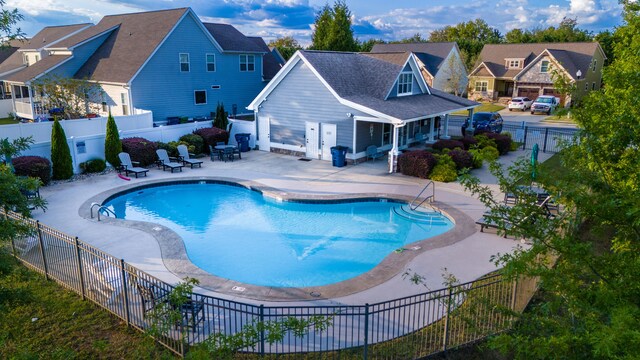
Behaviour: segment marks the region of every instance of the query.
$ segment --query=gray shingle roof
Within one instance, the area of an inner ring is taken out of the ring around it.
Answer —
[[[58,40],[74,32],[91,25],[90,23],[83,23],[81,24],[77,24],[61,26],[50,26],[44,28],[30,39],[26,44],[20,47],[21,50],[36,50],[48,46]]]
[[[247,37],[262,49],[265,53],[263,56],[263,76],[265,80],[271,80],[277,73],[281,68],[283,64],[279,62],[275,55],[270,49],[265,42],[263,38],[259,37]]]
[[[410,43],[388,44],[375,44],[371,51],[373,53],[406,52],[413,52],[425,66],[431,75],[435,76],[446,58],[456,44],[455,42],[440,42],[436,43]]]
[[[265,50],[254,41],[247,37],[231,25],[216,23],[204,23],[204,25],[221,47],[222,47],[223,51],[238,52],[265,52]]]
[[[10,81],[25,83],[31,81],[36,77],[48,71],[71,57],[70,55],[53,55],[45,57],[36,63],[6,77],[5,80]]]
[[[178,9],[166,10],[106,16],[96,25],[64,41],[61,45],[71,46],[116,27],[105,41],[79,70],[75,75],[76,78],[88,78],[93,80],[123,83],[129,82],[189,8],[180,8]]]
[[[365,53],[314,51],[305,50],[299,52],[339,96],[345,99],[398,119],[405,120],[441,113],[477,105],[476,102],[452,95],[430,88],[432,95],[426,94],[400,97],[385,99],[388,92],[395,82],[402,68],[398,59],[394,59],[395,63],[385,61]]]
[[[518,69],[505,69],[505,58],[524,58],[525,62],[524,67],[528,65],[539,55],[546,49],[550,51],[554,57],[557,55],[559,60],[572,76],[580,69],[583,73],[587,70],[596,51],[599,46],[597,42],[583,42],[579,43],[538,43],[516,44],[488,44],[484,46],[479,56],[478,63],[484,62],[494,75],[498,78],[512,78],[522,70]]]

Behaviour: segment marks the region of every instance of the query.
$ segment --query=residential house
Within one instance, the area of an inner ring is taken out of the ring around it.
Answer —
[[[603,50],[597,42],[584,42],[580,43],[538,43],[516,44],[486,44],[479,55],[478,64],[469,75],[470,87],[468,98],[476,100],[505,101],[516,96],[524,96],[533,99],[540,95],[554,95],[561,98],[568,105],[572,99],[566,98],[555,89],[553,76],[554,72],[565,77],[568,81],[577,85],[574,95],[578,100],[590,91],[599,89],[602,81],[602,68],[606,57]]]
[[[409,43],[387,44],[375,44],[370,53],[396,53],[411,52],[415,54],[418,64],[428,86],[446,92],[458,95],[462,95],[466,93],[468,81],[468,74],[456,42],[442,42],[440,43]]]
[[[244,109],[263,88],[268,80],[263,73],[263,57],[270,53],[267,47],[259,45],[256,40],[246,37],[231,25],[203,23],[190,8],[175,9],[106,16],[97,24],[83,29],[41,49],[47,56],[8,76],[5,80],[17,87],[29,88],[32,82],[47,75],[85,79],[99,84],[102,90],[99,99],[89,99],[88,111],[106,115],[110,110],[113,115],[125,115],[152,110],[155,123],[162,124],[173,117],[208,118],[220,101],[230,113],[234,109]],[[35,106],[39,102],[46,105],[46,95],[26,92],[29,97],[15,98],[16,109],[19,116],[32,119],[43,113],[47,108]]]
[[[260,150],[291,153],[313,159],[331,160],[331,147],[338,145],[348,147],[347,159],[354,161],[366,158],[366,147],[374,145],[382,151],[390,151],[389,162],[389,171],[395,171],[395,161],[400,150],[415,142],[435,141],[439,130],[442,137],[447,137],[449,115],[452,111],[473,109],[478,103],[431,88],[424,80],[416,55],[408,52],[404,53],[379,54],[301,50],[295,53],[292,57],[265,88],[251,103],[247,109],[254,111],[257,122],[258,145]]]

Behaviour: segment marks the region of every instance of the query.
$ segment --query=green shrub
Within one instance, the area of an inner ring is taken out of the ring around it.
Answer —
[[[431,172],[437,161],[435,155],[428,151],[424,150],[417,150],[405,152],[398,157],[398,171],[405,175],[418,177],[421,178],[427,178]]]
[[[480,149],[480,154],[483,160],[489,161],[493,161],[498,159],[500,155],[499,151],[494,147],[490,146],[487,146],[487,147]]]
[[[492,133],[486,133],[485,136],[490,139],[494,141],[498,150],[500,154],[500,155],[504,155],[508,153],[510,151],[512,142],[511,137],[500,134]]]
[[[460,149],[455,149],[448,152],[447,155],[454,161],[457,170],[461,170],[467,168],[473,168],[473,156],[467,151]]]
[[[225,130],[227,129],[228,121],[228,113],[225,111],[223,103],[218,103],[216,110],[215,118],[212,125],[214,127]]]
[[[195,154],[200,154],[203,152],[204,142],[203,138],[197,134],[186,134],[179,138],[180,142],[185,143],[189,147],[189,151]]]
[[[168,143],[160,142],[156,142],[156,145],[157,149],[162,149],[166,150],[170,158],[171,157],[176,157],[179,155],[177,149],[177,147],[180,143],[176,141],[173,141]]]
[[[481,150],[477,149],[471,149],[468,151],[472,156],[472,168],[475,169],[481,168],[483,164],[483,157],[481,153]]]
[[[464,144],[464,148],[465,150],[469,150],[469,149],[477,146],[478,142],[474,137],[470,136],[466,136],[458,140]]]
[[[157,156],[156,152],[157,148],[156,143],[141,137],[134,137],[132,138],[128,138],[122,139],[122,143],[123,151],[129,153],[132,161],[136,161],[140,163],[140,166],[148,166],[155,163]]]
[[[485,135],[488,133],[482,133],[484,134],[475,135],[474,137],[477,141],[476,147],[480,149],[482,149],[488,147],[492,147],[497,149],[497,143]]]
[[[51,135],[52,178],[56,180],[63,180],[71,178],[73,175],[73,166],[70,151],[64,130],[57,119],[54,122]]]
[[[450,139],[441,139],[437,141],[432,145],[432,149],[439,150],[449,149],[452,150],[458,148],[464,149],[464,145],[461,141]]]
[[[106,124],[105,147],[105,159],[111,166],[115,168],[120,165],[120,160],[118,154],[122,152],[122,143],[119,136],[117,125],[113,117],[109,111],[108,119]]]
[[[15,174],[19,176],[27,176],[39,178],[44,185],[46,185],[50,182],[52,169],[51,162],[45,158],[37,156],[21,156],[19,157],[13,158],[12,162],[15,170]]]
[[[431,173],[429,178],[434,181],[445,182],[451,182],[456,181],[458,175],[457,174],[456,165],[452,159],[447,155],[441,155],[437,157],[437,163],[433,169]]]
[[[85,173],[99,173],[105,170],[106,168],[106,164],[105,160],[97,158],[95,158],[79,164],[80,169]]]

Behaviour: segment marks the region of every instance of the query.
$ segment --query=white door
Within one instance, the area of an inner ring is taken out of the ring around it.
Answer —
[[[321,140],[322,156],[322,160],[332,160],[331,151],[331,147],[337,146],[337,129],[336,124],[321,123]]]
[[[313,159],[319,159],[319,123],[310,122],[306,122],[306,129],[305,133],[306,143],[306,157]]]
[[[258,116],[258,134],[259,138],[258,143],[259,150],[264,151],[270,151],[270,121],[269,117],[262,117]]]

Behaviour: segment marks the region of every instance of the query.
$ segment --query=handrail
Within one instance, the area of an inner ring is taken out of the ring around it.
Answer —
[[[419,207],[426,201],[430,199],[432,199],[429,201],[433,201],[435,198],[435,185],[433,181],[429,181],[422,189],[418,194],[411,202],[409,206],[411,210],[415,210]],[[421,202],[416,205],[414,205],[415,201],[419,199],[421,195],[425,192],[430,185],[432,186],[432,193],[431,195],[424,198]]]
[[[115,212],[105,206],[102,205],[98,203],[95,202],[91,204],[90,212],[91,218],[94,218],[93,211],[94,207],[98,206],[97,217],[98,217],[98,221],[100,221],[100,213],[103,209],[106,212],[108,217],[112,214],[114,218],[117,218]]]

